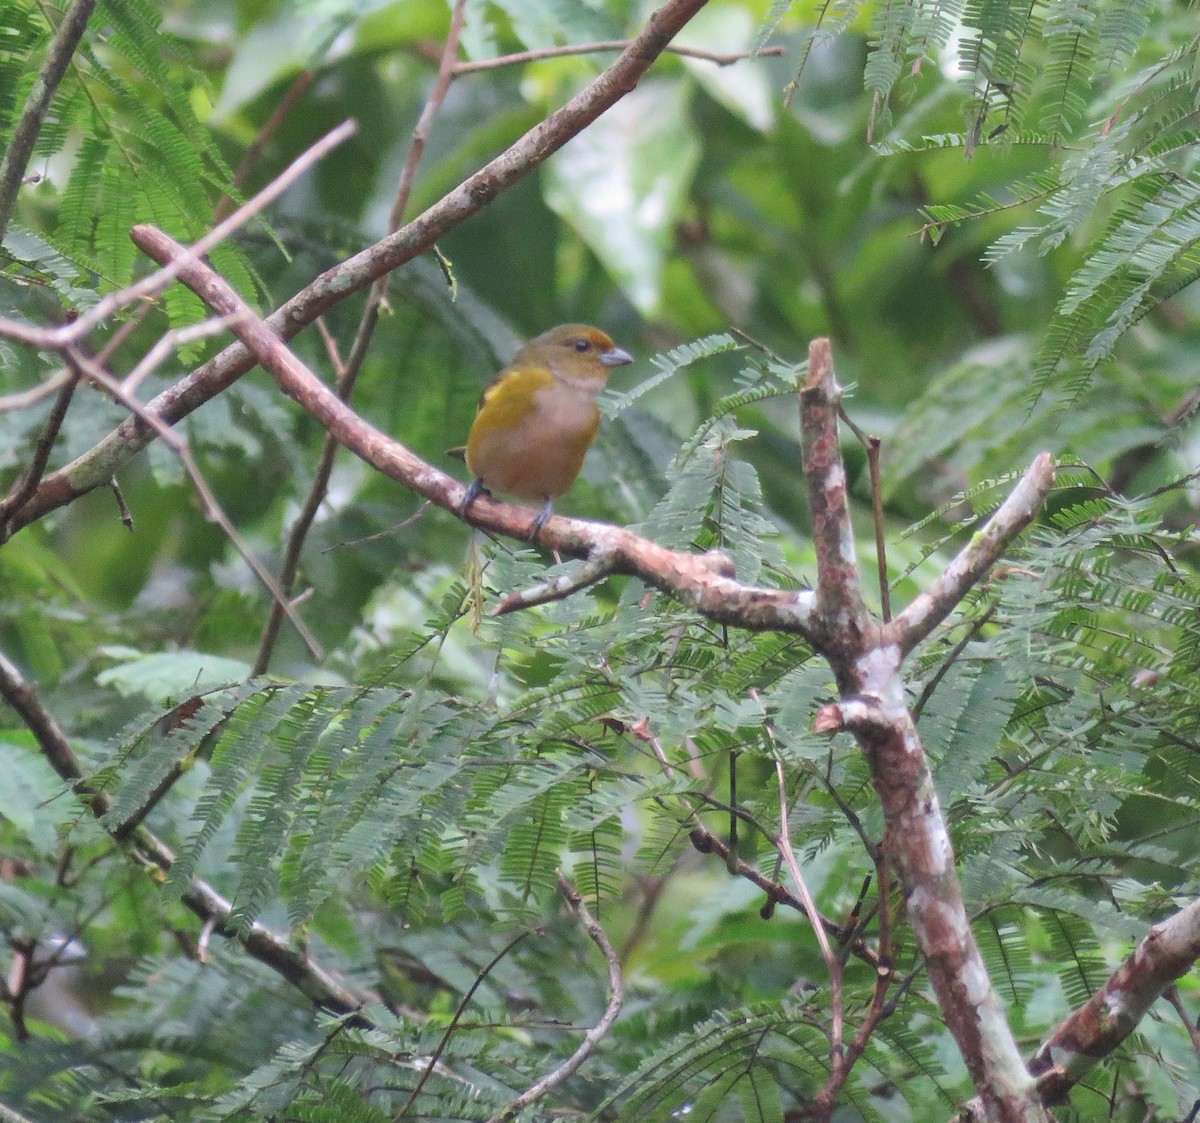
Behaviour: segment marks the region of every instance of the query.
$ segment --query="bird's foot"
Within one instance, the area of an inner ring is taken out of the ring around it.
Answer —
[[[482,477],[475,479],[469,486],[459,507],[459,513],[461,517],[465,517],[470,507],[479,496],[485,494],[490,494],[485,487]]]
[[[553,513],[553,500],[548,497],[535,519],[531,530],[530,541],[536,543],[545,524]]]

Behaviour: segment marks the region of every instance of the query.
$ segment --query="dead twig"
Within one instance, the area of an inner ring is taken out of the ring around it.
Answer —
[[[623,986],[620,960],[604,930],[588,910],[577,888],[559,873],[558,887],[605,959],[608,977],[609,999],[604,1013],[594,1026],[587,1031],[575,1052],[561,1064],[492,1116],[487,1123],[506,1123],[526,1108],[538,1102],[577,1071],[594,1051],[597,1045],[615,1022],[623,1001]]]

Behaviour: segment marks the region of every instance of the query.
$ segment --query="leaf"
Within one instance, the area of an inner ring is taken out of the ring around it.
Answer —
[[[709,61],[684,57],[683,62],[699,84],[716,100],[757,130],[765,133],[773,126],[775,119],[775,100],[768,82],[768,71],[764,66],[745,63],[721,66]],[[754,34],[753,20],[749,11],[741,7],[718,7],[710,5],[693,17],[675,40],[678,45],[698,48],[718,54],[750,50]]]
[[[661,298],[664,261],[699,158],[700,146],[688,116],[689,89],[677,83],[648,80],[555,154],[545,165],[544,190],[548,204],[576,229],[635,305],[647,316],[656,312]]]
[[[112,686],[125,696],[140,695],[160,704],[169,704],[184,695],[215,686],[243,681],[250,675],[250,666],[242,661],[198,652],[177,652],[146,655],[129,648],[111,647],[101,648],[101,653],[120,662],[96,676],[100,686]]]

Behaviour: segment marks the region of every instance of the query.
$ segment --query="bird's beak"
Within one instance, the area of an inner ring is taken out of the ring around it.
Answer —
[[[622,348],[614,347],[602,353],[598,356],[604,364],[609,367],[615,367],[632,363],[634,361],[632,356]]]

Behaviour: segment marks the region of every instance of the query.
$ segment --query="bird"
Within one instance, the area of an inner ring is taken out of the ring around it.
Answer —
[[[564,324],[544,332],[523,346],[482,393],[465,449],[449,451],[453,454],[462,453],[474,478],[459,509],[464,517],[477,496],[493,490],[527,501],[540,501],[543,505],[534,522],[530,538],[536,539],[552,512],[554,500],[568,490],[580,472],[587,451],[597,434],[601,417],[596,402],[612,369],[633,362],[633,357],[602,330],[585,324]]]

